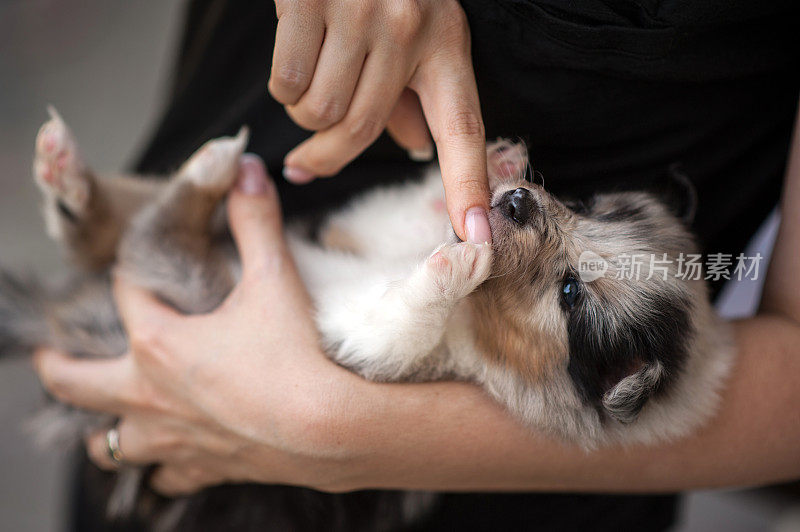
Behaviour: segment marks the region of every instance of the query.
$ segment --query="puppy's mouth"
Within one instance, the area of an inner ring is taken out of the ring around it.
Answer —
[[[494,191],[489,219],[493,235],[496,230],[502,232],[540,228],[544,220],[545,212],[544,206],[539,188],[534,186],[511,186]]]
[[[497,211],[507,220],[521,227],[531,224],[535,219],[543,214],[541,203],[534,193],[528,187],[519,187],[502,193],[493,202],[492,209]]]
[[[546,218],[547,214],[544,201],[539,187],[526,183],[525,187],[518,184],[509,184],[495,189],[488,215],[495,256],[521,253],[520,245],[529,246],[539,242],[545,232]]]
[[[540,230],[544,222],[545,211],[538,186],[516,186],[508,184],[495,190],[488,215],[490,228],[493,236],[503,237],[512,232],[523,230]]]

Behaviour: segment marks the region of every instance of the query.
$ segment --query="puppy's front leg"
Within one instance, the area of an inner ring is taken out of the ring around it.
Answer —
[[[389,288],[366,290],[344,301],[321,301],[318,323],[325,339],[330,342],[332,357],[341,364],[372,380],[392,381],[405,380],[424,375],[430,370],[427,366],[429,356],[438,353],[448,318],[456,304],[481,284],[489,275],[491,267],[491,246],[466,243],[442,245],[408,278]]]

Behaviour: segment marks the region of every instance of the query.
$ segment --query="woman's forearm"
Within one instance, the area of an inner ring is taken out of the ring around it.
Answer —
[[[413,488],[439,490],[673,491],[693,488],[754,485],[800,477],[800,388],[795,381],[800,374],[800,327],[780,317],[764,315],[735,324],[739,356],[716,416],[696,434],[678,441],[651,446],[611,447],[589,452],[528,432],[476,387],[457,383],[366,385],[363,392],[370,396],[354,402],[348,416],[350,428],[339,432],[336,443],[344,448],[341,480],[326,488],[336,490],[368,488]]]

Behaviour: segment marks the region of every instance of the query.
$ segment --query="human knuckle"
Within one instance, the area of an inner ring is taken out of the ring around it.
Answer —
[[[244,272],[241,280],[241,284],[243,291],[249,294],[262,294],[266,288],[264,280],[277,278],[284,269],[282,257],[274,257],[270,254],[268,254],[255,262]]]
[[[468,22],[465,13],[457,3],[453,2],[447,2],[440,10],[439,23],[437,27],[437,33],[442,43],[445,47],[457,49],[461,51],[468,51],[470,47],[470,34]]]
[[[345,106],[339,100],[329,97],[311,101],[308,108],[309,113],[313,121],[321,125],[329,125],[338,121],[344,116]]]
[[[360,0],[347,0],[344,4],[348,13],[349,20],[353,22],[353,27],[364,27],[374,19],[376,6],[376,2]]]
[[[446,121],[445,133],[448,138],[458,139],[467,138],[477,138],[483,140],[484,136],[484,125],[478,113],[470,109],[462,109],[456,111],[451,114]]]
[[[362,144],[371,143],[379,135],[383,128],[383,124],[369,114],[364,114],[353,118],[348,122],[347,127],[348,136],[355,142]]]
[[[271,221],[271,214],[269,210],[274,208],[271,206],[264,206],[264,208],[259,210],[249,210],[241,212],[237,214],[237,220],[238,224],[244,227],[262,227]]]
[[[296,91],[305,88],[310,80],[310,74],[296,62],[287,62],[280,65],[273,73],[270,83],[270,88],[273,93],[278,92],[274,89],[281,89],[291,91]],[[279,93],[277,96],[280,97]]]
[[[137,360],[151,360],[155,358],[157,347],[160,340],[157,333],[149,328],[138,328],[129,333],[129,342],[131,351]]]
[[[396,0],[387,5],[386,20],[387,32],[392,40],[400,44],[408,44],[414,41],[419,34],[423,23],[423,14],[418,0]]]
[[[468,29],[468,21],[465,13],[458,0],[446,0],[437,5],[437,11],[442,19],[448,23],[446,27],[453,31],[463,31],[464,29]]]
[[[163,323],[156,319],[145,319],[129,329],[129,340],[131,348],[135,355],[140,356],[144,356],[156,354],[162,344],[165,331]]]
[[[457,189],[460,195],[471,197],[481,197],[485,196],[487,190],[487,186],[485,182],[476,176],[467,176],[457,180]]]

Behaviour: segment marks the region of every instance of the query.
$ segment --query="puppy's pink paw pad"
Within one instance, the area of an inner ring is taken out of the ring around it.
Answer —
[[[89,191],[89,185],[85,174],[86,170],[77,148],[73,135],[63,120],[53,108],[48,108],[51,118],[40,129],[37,135],[33,168],[34,177],[37,183],[46,195],[54,196],[61,200],[74,211],[80,211],[85,205],[88,199]]]
[[[431,269],[436,272],[442,273],[449,272],[451,265],[450,260],[440,251],[436,251],[429,259],[428,263]]]
[[[487,168],[490,180],[494,184],[511,180],[524,179],[529,163],[527,151],[523,143],[515,143],[505,140],[499,140],[487,146]]]
[[[490,246],[467,243],[460,243],[444,246],[435,252],[428,260],[427,265],[436,285],[443,293],[456,297],[463,297],[472,291],[488,277],[491,265],[491,251]]]

